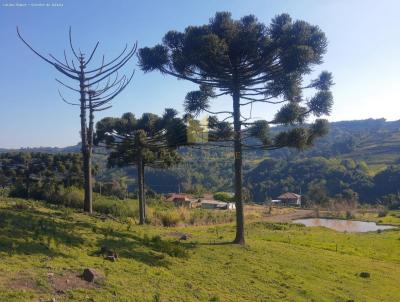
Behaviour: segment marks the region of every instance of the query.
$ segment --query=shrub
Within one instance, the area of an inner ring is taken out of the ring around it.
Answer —
[[[233,195],[231,193],[227,192],[215,192],[213,196],[215,200],[223,201],[225,202],[229,202],[233,200]]]
[[[260,221],[258,222],[254,222],[250,224],[249,224],[248,228],[250,229],[257,228],[263,228],[276,231],[284,231],[288,230],[295,225],[291,225],[287,223],[276,223]],[[303,227],[303,225],[297,224],[294,226],[298,227]]]
[[[383,218],[381,217],[386,217],[388,213],[388,210],[384,209],[380,210],[378,212],[378,217]]]
[[[74,187],[68,187],[58,194],[58,198],[57,203],[61,204],[67,207],[78,208],[83,208],[84,193],[81,189]]]
[[[151,246],[154,249],[158,251],[170,255],[168,256],[183,258],[187,258],[188,254],[184,247],[176,243],[168,241],[163,241],[160,236],[153,236],[149,243],[148,237],[147,239],[146,237],[147,244]]]
[[[160,216],[160,220],[163,226],[169,227],[173,226],[176,226],[181,219],[180,215],[176,212],[178,211],[167,211],[169,212],[162,213]]]
[[[132,200],[119,200],[108,197],[96,195],[93,202],[94,211],[104,214],[111,215],[117,217],[123,218],[130,217],[134,217],[138,216],[138,212],[137,203]]]
[[[61,209],[63,218],[67,220],[72,217],[73,213],[73,210],[72,209],[67,207],[64,207]]]

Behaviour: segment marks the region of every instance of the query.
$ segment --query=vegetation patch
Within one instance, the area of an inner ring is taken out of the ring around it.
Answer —
[[[50,301],[54,298],[61,302],[92,300],[98,302],[155,301],[262,301],[266,296],[271,301],[397,301],[400,297],[397,277],[400,273],[400,230],[395,230],[358,234],[339,233],[325,228],[309,228],[296,224],[259,221],[248,223],[246,227],[247,245],[243,247],[230,244],[235,234],[234,224],[224,224],[177,227],[142,226],[122,220],[87,215],[71,209],[66,216],[62,208],[53,207],[40,202],[28,202],[29,209],[21,211],[13,208],[14,200],[0,200],[1,229],[0,270],[0,301],[17,302]],[[104,274],[104,281],[89,283],[80,278],[84,268],[91,268]],[[104,245],[119,254],[115,262],[106,259],[98,253]],[[368,272],[371,278],[360,278],[360,272]],[[385,219],[397,219],[390,210]],[[47,238],[59,237],[48,245]],[[179,239],[184,235],[190,235],[183,239]]]

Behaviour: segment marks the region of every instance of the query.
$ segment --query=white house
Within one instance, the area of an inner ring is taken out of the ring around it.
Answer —
[[[206,209],[217,209],[228,210],[232,210],[236,209],[235,204],[236,203],[218,201],[214,200],[202,200],[201,203],[201,208]]]

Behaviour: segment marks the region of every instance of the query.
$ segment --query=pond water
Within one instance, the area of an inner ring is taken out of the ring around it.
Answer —
[[[380,230],[393,229],[397,227],[386,225],[378,225],[374,222],[355,221],[351,220],[334,219],[312,218],[308,218],[304,219],[293,220],[294,223],[302,224],[308,227],[312,227],[321,226],[329,228],[337,231],[344,232],[367,232]]]

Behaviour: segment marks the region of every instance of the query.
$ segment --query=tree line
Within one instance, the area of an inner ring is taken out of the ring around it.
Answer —
[[[9,188],[8,194],[14,197],[31,198],[45,200],[51,200],[54,196],[65,188],[72,187],[83,187],[83,181],[82,159],[80,155],[72,153],[67,154],[31,153],[21,152],[16,153],[4,153],[0,154],[0,186],[4,189]]]
[[[392,164],[372,177],[369,166],[365,162],[348,159],[314,157],[303,159],[295,159],[288,161],[280,159],[269,158],[253,166],[246,166],[244,177],[244,202],[268,203],[284,192],[301,192],[304,205],[325,205],[332,201],[341,201],[364,204],[378,204],[390,207],[398,207],[400,198],[398,187],[400,179],[400,164]],[[96,164],[93,172],[97,179],[94,186],[94,192],[123,199],[127,196],[128,188],[127,177],[136,177],[129,190],[130,194],[139,198],[142,193],[142,206],[145,207],[145,197],[155,197],[161,192],[168,192],[181,190],[200,196],[206,192],[233,192],[233,185],[228,179],[233,176],[233,168],[224,159],[214,160],[205,164],[201,161],[190,162],[190,166],[185,164],[187,158],[184,152],[175,149],[174,165],[158,162],[158,156],[147,157],[146,168],[138,172],[134,159],[129,158],[132,167],[112,163],[116,157],[110,156],[109,165],[114,167],[103,171],[97,170]],[[54,203],[69,203],[60,197],[67,188],[83,188],[82,173],[82,160],[79,154],[5,153],[0,155],[0,187],[10,195],[16,197],[39,199]],[[137,175],[143,172],[142,176],[145,180],[141,193]]]
[[[395,164],[389,166],[384,170],[371,177],[369,167],[365,162],[346,159],[315,157],[304,159],[297,159],[289,161],[276,159],[267,159],[263,161],[246,175],[246,183],[252,195],[253,201],[266,202],[275,198],[284,192],[289,192],[302,193],[303,197],[303,201],[309,204],[315,204],[322,205],[326,204],[331,200],[337,200],[352,201],[361,203],[382,204],[388,206],[398,206],[400,199],[398,187],[398,181],[400,181],[400,166]]]

